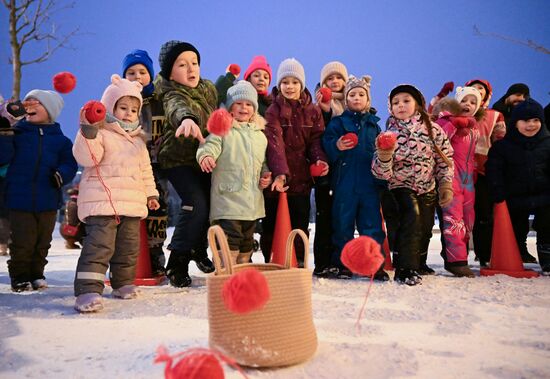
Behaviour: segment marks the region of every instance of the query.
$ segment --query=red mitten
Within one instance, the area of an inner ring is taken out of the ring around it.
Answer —
[[[395,133],[387,131],[382,133],[377,137],[377,147],[382,150],[393,150],[395,147],[397,138]]]
[[[228,71],[232,73],[235,77],[238,77],[241,71],[241,69],[239,65],[237,64],[230,64],[228,68]]]
[[[85,117],[87,121],[91,124],[95,124],[96,123],[104,120],[106,116],[106,111],[105,107],[100,101],[90,100],[85,104],[83,108],[85,112]]]
[[[436,96],[440,98],[442,98],[446,96],[452,91],[454,87],[454,84],[451,80],[450,82],[446,82],[443,86],[440,91]]]
[[[319,91],[322,95],[322,97],[321,102],[325,103],[331,100],[332,96],[332,92],[330,88],[326,87],[324,87],[319,90]]]
[[[357,134],[353,133],[354,132],[349,132],[342,137],[343,140],[350,141],[352,142],[352,147],[355,147],[358,143],[358,138]]]
[[[230,113],[225,109],[221,108],[214,111],[210,116],[207,122],[207,130],[211,133],[222,137],[228,134],[231,128],[232,121],[232,117]]]
[[[469,117],[463,116],[453,116],[449,117],[449,119],[454,126],[458,129],[460,129],[467,128],[469,124]]]
[[[76,84],[76,77],[72,73],[68,72],[60,72],[53,77],[53,85],[56,91],[65,94],[71,92],[75,88]]]
[[[314,163],[310,165],[310,175],[313,177],[320,177],[323,172],[325,168],[325,166],[321,164],[318,165]]]

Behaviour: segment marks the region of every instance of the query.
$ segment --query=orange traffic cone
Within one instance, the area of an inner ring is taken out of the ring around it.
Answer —
[[[136,272],[136,277],[134,281],[134,285],[151,286],[157,285],[164,281],[165,277],[164,276],[156,277],[152,277],[152,270],[149,250],[147,236],[147,231],[146,227],[145,220],[140,220],[140,250],[137,263]]]
[[[275,226],[271,251],[271,262],[283,265],[285,264],[286,248],[287,239],[292,230],[286,191],[279,194],[279,199]],[[297,262],[294,249],[293,247],[291,266],[293,267],[297,267]]]
[[[392,264],[391,254],[389,246],[389,242],[387,237],[387,233],[385,223],[385,222],[381,209],[382,221],[382,229],[384,233],[386,236],[384,241],[382,245],[382,247],[385,257],[384,266],[384,270],[393,270],[394,268]]]
[[[506,202],[501,202],[494,205],[494,226],[492,240],[492,246],[490,264],[490,268],[480,268],[480,276],[487,276],[499,274],[503,274],[518,278],[531,278],[539,276],[537,272],[530,270],[524,269],[522,261],[510,218]]]

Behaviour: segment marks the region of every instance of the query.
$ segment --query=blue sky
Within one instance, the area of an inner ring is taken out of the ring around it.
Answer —
[[[532,40],[550,50],[550,28],[548,22],[550,0],[498,1],[395,0],[389,1],[353,0],[280,1],[116,1],[76,1],[75,8],[62,11],[53,17],[63,33],[79,27],[82,34],[70,40],[74,50],[60,50],[47,62],[23,67],[22,95],[33,88],[52,89],[51,79],[58,71],[71,71],[78,79],[77,89],[64,96],[66,105],[59,119],[66,134],[73,139],[78,127],[78,110],[88,99],[99,99],[113,72],[120,74],[122,57],[134,48],[146,49],[153,59],[158,73],[158,53],[161,45],[168,40],[177,39],[193,43],[201,53],[201,76],[214,81],[229,63],[238,63],[244,71],[254,55],[265,54],[275,73],[279,62],[288,57],[295,57],[305,66],[307,86],[312,90],[318,81],[322,66],[332,60],[341,60],[353,75],[372,75],[372,99],[383,121],[387,116],[387,95],[393,86],[405,82],[417,85],[429,99],[436,93],[444,82],[451,80],[460,85],[475,77],[487,78],[494,87],[493,104],[514,82],[524,82],[530,85],[532,96],[545,106],[550,100],[550,56],[521,45],[496,38],[476,36],[473,31],[474,24],[483,32],[499,34],[523,41]],[[0,93],[6,97],[11,94],[12,76],[8,58],[10,51],[7,27],[7,9],[0,7]],[[28,45],[23,54],[26,59],[36,55],[41,46]]]

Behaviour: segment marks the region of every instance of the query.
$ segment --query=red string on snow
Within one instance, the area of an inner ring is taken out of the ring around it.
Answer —
[[[321,102],[325,103],[331,100],[332,96],[332,92],[330,88],[326,87],[322,87],[324,88],[320,88],[319,92],[322,94]]]
[[[239,371],[244,378],[248,378],[240,366],[235,361],[216,350],[203,348],[192,348],[182,352],[170,355],[167,349],[162,345],[157,348],[157,355],[154,360],[154,363],[166,363],[164,373],[166,379],[224,379],[225,375],[222,367],[220,361]],[[181,357],[181,359],[172,367],[173,361]]]
[[[263,274],[258,269],[245,269],[232,276],[224,285],[222,291],[222,295],[224,303],[228,310],[240,314],[245,314],[262,308],[267,302],[271,296],[267,280]]]
[[[353,133],[354,132],[349,132],[342,137],[343,140],[352,142],[352,147],[355,147],[358,143],[358,138],[357,134]]]
[[[393,149],[396,143],[397,139],[397,138],[396,134],[392,132],[387,131],[382,133],[377,137],[377,147],[383,150],[388,150]]]
[[[324,172],[325,168],[326,167],[322,164],[312,163],[309,168],[310,172],[310,175],[313,177],[319,177]]]
[[[369,294],[371,289],[375,274],[382,265],[384,261],[384,258],[381,252],[380,244],[370,237],[366,236],[361,236],[348,242],[344,247],[342,251],[341,258],[342,263],[354,273],[366,276],[370,276],[370,281],[364,301],[359,313],[355,328],[360,329],[360,321],[364,312]]]
[[[211,133],[222,137],[228,134],[231,128],[232,121],[232,117],[230,113],[225,109],[221,108],[212,112],[207,122],[207,130]]]
[[[91,124],[104,120],[106,116],[106,111],[105,107],[100,101],[90,100],[85,104],[83,108],[85,111],[85,117],[87,121]]]
[[[76,77],[72,73],[68,72],[61,72],[56,74],[53,78],[53,85],[56,91],[65,94],[71,92],[75,88],[76,84]]]
[[[241,69],[239,65],[237,64],[233,64],[229,65],[228,71],[234,75],[236,77],[238,77],[241,71]]]

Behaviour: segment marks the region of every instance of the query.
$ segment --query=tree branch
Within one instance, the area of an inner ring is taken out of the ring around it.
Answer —
[[[474,25],[474,35],[481,36],[487,36],[502,39],[514,43],[529,47],[539,52],[546,54],[550,54],[550,50],[543,46],[538,44],[531,40],[524,41],[520,40],[507,36],[494,33],[481,32],[477,26],[478,25]]]

